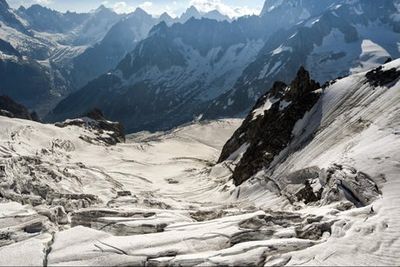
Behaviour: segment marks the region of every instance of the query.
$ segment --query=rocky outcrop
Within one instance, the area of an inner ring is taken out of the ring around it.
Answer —
[[[87,135],[82,135],[81,139],[90,143],[103,143],[109,145],[115,145],[118,143],[125,142],[125,137],[124,128],[122,124],[118,122],[113,122],[106,120],[101,110],[97,109],[93,109],[86,114],[81,118],[67,120],[63,122],[54,124],[58,127],[63,128],[69,126],[77,126],[85,128],[90,130],[94,133],[95,137]]]
[[[386,86],[391,85],[397,82],[400,78],[400,71],[395,68],[393,68],[386,70],[383,69],[383,65],[371,71],[366,74],[367,81],[373,86],[376,87],[381,86]]]
[[[347,208],[356,207],[362,207],[371,204],[381,193],[377,183],[368,175],[352,167],[346,166],[339,164],[334,164],[326,169],[321,169],[314,167],[307,168],[291,173],[278,182],[282,195],[286,196],[291,203],[302,202],[306,204],[313,203],[317,203],[323,205],[327,205],[336,202],[348,203]]]
[[[0,39],[0,51],[8,55],[12,55],[14,56],[21,57],[21,55],[10,43]]]
[[[0,116],[4,116],[12,118],[16,118],[29,120],[40,121],[40,119],[36,113],[37,112],[34,112],[30,113],[26,107],[22,105],[15,102],[14,100],[7,96],[3,95],[4,96],[0,96]]]
[[[309,74],[302,66],[292,82],[289,86],[282,82],[275,82],[270,91],[259,99],[255,106],[245,120],[242,125],[234,134],[224,147],[218,162],[222,162],[229,159],[235,162],[236,166],[233,172],[233,178],[235,185],[239,185],[264,168],[268,168],[270,164],[278,154],[288,146],[293,137],[292,131],[296,123],[316,104],[320,97],[320,93],[316,90],[321,87],[318,83],[311,79]]]

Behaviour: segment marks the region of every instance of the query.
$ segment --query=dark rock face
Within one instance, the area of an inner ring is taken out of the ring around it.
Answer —
[[[383,70],[382,66],[379,67],[367,73],[366,76],[367,79],[370,84],[375,87],[381,86],[387,86],[396,82],[400,79],[400,71],[394,68],[387,70]]]
[[[81,118],[69,120],[59,123],[54,124],[61,128],[69,126],[77,126],[89,129],[95,134],[95,138],[85,135],[80,137],[81,139],[90,143],[98,143],[96,142],[104,143],[108,145],[115,145],[118,143],[125,142],[125,137],[124,128],[122,124],[118,122],[112,122],[105,119],[103,114],[100,109],[95,108],[89,112]]]
[[[40,121],[40,120],[36,112],[30,113],[27,108],[22,105],[15,102],[14,100],[7,96],[0,96],[0,116],[4,116],[12,118],[16,118],[29,120]]]
[[[0,39],[0,51],[4,53],[9,55],[13,55],[18,57],[22,56],[21,55],[10,43]]]
[[[106,120],[101,110],[97,108],[96,108],[92,110],[87,113],[86,116],[94,120]]]
[[[239,185],[264,168],[268,168],[271,163],[278,154],[286,148],[293,138],[292,132],[296,122],[303,118],[304,114],[312,108],[320,98],[320,94],[316,90],[320,88],[320,85],[310,78],[309,73],[301,66],[296,77],[289,86],[282,82],[276,82],[270,91],[259,99],[257,103],[245,120],[242,125],[234,134],[224,147],[218,162],[224,161],[245,147],[247,148],[233,172],[233,178],[235,185]]]
[[[39,111],[46,108],[56,97],[51,95],[51,92],[56,84],[59,85],[59,79],[54,80],[54,84],[51,80],[50,74],[46,73],[46,69],[34,60],[18,58],[18,60],[14,60],[0,59],[0,95],[6,95],[30,109],[33,109]],[[62,95],[62,90],[59,91]]]

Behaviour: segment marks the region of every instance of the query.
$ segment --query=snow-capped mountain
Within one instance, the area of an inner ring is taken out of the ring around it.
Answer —
[[[203,18],[212,19],[219,21],[231,21],[231,20],[228,16],[221,14],[218,10],[214,10],[207,12],[202,12],[198,10],[195,6],[190,6],[180,17],[175,19],[175,22],[179,22],[184,23],[190,19],[192,18],[199,19]]]
[[[81,13],[69,12],[63,13],[35,4],[28,8],[20,7],[17,11],[21,18],[25,20],[27,24],[27,28],[38,32],[53,33],[59,33],[57,41],[66,45],[73,45],[77,46],[82,45],[90,46],[102,40],[105,35],[114,24],[120,20],[122,16],[107,8],[102,5],[97,9],[90,13]]]
[[[44,116],[63,98],[78,87],[70,72],[74,71],[74,59],[92,45],[103,39],[109,31],[122,17],[111,10],[102,6],[93,12],[80,14],[71,12],[63,13],[37,5],[33,5],[28,8],[21,7],[17,10],[11,9],[5,1],[0,1],[0,28],[1,52],[0,56],[1,70],[0,93],[9,95],[17,101],[22,103],[32,110],[37,110],[40,116]],[[109,60],[109,55],[105,52],[101,58],[85,58],[92,67],[102,60]],[[131,46],[119,53],[115,65],[127,52],[135,46]],[[139,29],[143,39],[147,33],[141,33],[150,29],[154,22],[143,30]],[[130,36],[128,31],[119,35]],[[88,75],[88,79],[96,77]],[[139,18],[135,23],[139,25]],[[78,70],[83,73],[82,68]]]
[[[21,21],[20,21],[16,15],[13,10],[11,10],[6,0],[0,0],[0,18],[1,22],[10,27],[16,28],[18,30],[26,34],[28,34],[28,32]]]
[[[71,92],[73,88],[67,74],[70,61],[85,50],[86,46],[81,46],[82,42],[88,45],[102,37],[119,16],[113,12],[102,8],[90,14],[62,13],[42,7],[38,5],[34,5],[27,9],[21,7],[16,11],[10,8],[4,0],[0,2],[0,39],[2,43],[0,58],[1,72],[0,93],[8,95],[32,110],[37,110],[40,116],[44,116],[54,105]],[[111,24],[106,27],[105,24]]]
[[[96,118],[103,119],[98,112],[60,127],[23,120],[0,117],[0,265],[121,266],[195,266],[214,265],[218,266],[371,265],[399,265],[400,191],[399,171],[400,151],[399,129],[400,125],[400,59],[380,67],[329,82],[322,89],[302,67],[289,85],[278,81],[272,90],[261,97],[246,119],[199,122],[177,128],[171,131],[154,133],[143,132],[128,136],[126,142],[111,145],[102,141],[111,133],[92,128]],[[246,179],[236,180],[235,172],[251,173]]]
[[[191,6],[181,15],[180,19],[182,22],[186,22],[188,20],[192,18],[199,19],[201,18],[201,14],[197,9],[196,7],[192,6]]]
[[[79,14],[71,12],[63,13],[50,9],[37,4],[35,4],[27,8],[23,6],[19,7],[17,13],[20,17],[26,21],[27,28],[40,32],[44,32],[65,33],[72,30],[76,27],[82,23],[88,18],[89,14],[83,13],[84,14]]]
[[[75,58],[74,57],[71,73],[71,79],[77,89],[85,85],[92,80],[114,68],[123,58],[128,52],[132,51],[137,43],[147,37],[148,33],[153,26],[157,24],[159,20],[146,13],[143,9],[138,8],[132,13],[128,15],[115,24],[111,28],[100,42],[89,48],[83,53]]]
[[[399,11],[393,1],[339,1],[317,16],[305,18],[300,23],[284,32],[279,32],[268,40],[256,59],[243,73],[232,90],[214,101],[204,116],[210,118],[227,115],[231,116],[247,110],[264,91],[271,87],[275,79],[289,82],[288,78],[294,76],[299,67],[303,65],[309,70],[314,79],[321,83],[340,76],[344,76],[380,65],[390,58],[396,58],[400,57],[399,40],[399,20],[394,16]],[[315,1],[294,1],[298,3],[315,3]],[[271,12],[278,12],[279,8],[273,8]],[[281,2],[290,5],[291,1],[285,1]]]
[[[161,24],[153,28],[149,37],[143,41],[119,63],[116,69],[90,83],[80,91],[61,102],[49,117],[52,121],[80,115],[88,109],[98,106],[102,108],[106,114],[115,120],[121,120],[126,124],[129,131],[166,129],[199,118],[210,119],[222,117],[240,116],[249,109],[263,92],[272,86],[273,81],[278,80],[288,82],[288,77],[293,77],[300,66],[304,65],[320,83],[382,64],[390,57],[397,58],[400,54],[398,46],[398,21],[395,16],[398,7],[391,1],[354,1],[336,0],[322,2],[313,0],[307,1],[285,1],[267,2],[261,17],[256,16],[241,18],[232,22],[222,22],[192,19],[185,23],[170,26]],[[187,12],[194,15],[200,12],[193,8]]]
[[[191,18],[207,18],[219,21],[228,20],[230,19],[217,11],[211,11],[206,13],[202,13],[192,6],[178,18],[173,18],[166,13],[162,14],[159,18],[154,17],[147,13],[143,9],[138,8],[117,23],[108,31],[103,40],[92,47],[88,48],[85,52],[74,59],[73,64],[71,78],[76,88],[82,87],[92,80],[103,74],[108,72],[116,67],[119,62],[123,59],[126,54],[132,51],[139,42],[147,37],[152,27],[164,21],[169,26],[177,22],[184,23]]]
[[[160,23],[151,30],[149,37],[139,43],[134,50],[125,57],[118,65],[115,70],[96,79],[80,90],[61,102],[48,118],[52,120],[58,120],[84,113],[90,107],[100,107],[110,119],[119,118],[127,127],[128,131],[164,129],[193,120],[194,115],[203,109],[206,102],[222,94],[231,88],[246,66],[253,61],[264,43],[263,36],[267,30],[260,26],[258,17],[238,19],[232,23],[206,19],[197,20],[193,18],[183,24],[178,23],[169,27],[164,23]],[[243,30],[243,25],[253,26],[251,30]]]
[[[173,25],[171,24],[175,23],[175,19],[172,17],[166,12],[165,12],[161,14],[159,18],[160,21],[164,21],[167,25]]]
[[[158,18],[153,17],[140,8],[130,14],[124,15],[117,14],[112,10],[103,6],[89,13],[61,12],[35,4],[27,8],[21,6],[18,10],[11,9],[5,0],[1,0],[0,5],[0,39],[10,44],[21,56],[17,65],[13,62],[9,64],[15,67],[20,66],[13,76],[11,71],[3,72],[9,79],[15,79],[26,85],[26,90],[10,88],[10,84],[3,80],[2,93],[14,92],[10,93],[14,98],[30,108],[38,111],[42,117],[59,101],[75,90],[85,85],[92,80],[116,67],[126,54],[134,49],[137,43],[146,38],[151,28],[160,22],[165,20],[168,25],[178,22],[184,22],[189,18],[193,8],[189,9],[185,16],[189,16],[187,19],[183,17],[173,18],[166,14]],[[31,69],[35,69],[36,74],[30,71],[30,76],[39,81],[32,84],[31,78],[18,76],[23,72],[23,66],[27,66]],[[225,17],[217,12],[199,13],[199,17],[211,17],[217,20],[223,20]],[[38,97],[31,98],[32,94]],[[6,57],[2,57],[3,62]]]

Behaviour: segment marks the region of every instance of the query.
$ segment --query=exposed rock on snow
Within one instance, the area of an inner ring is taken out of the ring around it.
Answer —
[[[315,91],[321,86],[310,78],[308,73],[304,68],[300,68],[295,79],[289,86],[282,82],[276,82],[270,92],[261,97],[242,125],[224,147],[220,157],[219,162],[225,161],[232,154],[245,144],[249,144],[235,168],[232,176],[234,181],[235,185],[239,185],[255,174],[263,168],[267,167],[280,152],[287,147],[293,137],[292,131],[297,121],[301,119],[315,104],[318,100],[320,96],[320,92]],[[266,107],[266,102],[271,103]],[[257,110],[262,109],[262,111]],[[261,115],[256,114],[261,113]]]
[[[371,71],[366,74],[367,79],[370,84],[375,87],[380,86],[391,86],[395,83],[400,79],[400,71],[395,68],[392,68],[388,70],[383,70],[382,66]]]
[[[330,204],[341,201],[350,201],[354,206],[359,207],[370,204],[379,197],[380,191],[375,181],[365,173],[359,172],[356,169],[336,164],[326,170],[321,170],[317,167],[303,169],[290,174],[278,183],[284,195],[293,203],[298,202],[303,202],[306,204],[316,202],[323,205]]]
[[[60,123],[54,124],[58,127],[63,128],[69,126],[77,126],[85,128],[90,130],[95,133],[95,139],[87,135],[82,135],[80,138],[88,142],[93,143],[101,142],[110,145],[114,145],[120,142],[125,142],[125,137],[124,128],[122,124],[117,122],[112,122],[105,119],[103,113],[98,109],[94,109],[86,114],[84,117],[76,119],[70,119]]]

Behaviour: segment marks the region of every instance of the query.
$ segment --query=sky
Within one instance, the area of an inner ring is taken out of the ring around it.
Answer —
[[[236,17],[244,15],[259,14],[261,10],[265,0],[6,0],[11,6],[16,8],[21,5],[28,7],[33,4],[40,4],[59,11],[68,11],[87,12],[95,9],[102,4],[107,7],[112,8],[119,13],[128,13],[133,11],[138,7],[140,7],[149,13],[155,15],[159,15],[165,12],[169,13],[172,16],[180,16],[189,6],[193,5],[201,11],[205,12],[216,9],[222,13],[231,17]]]

